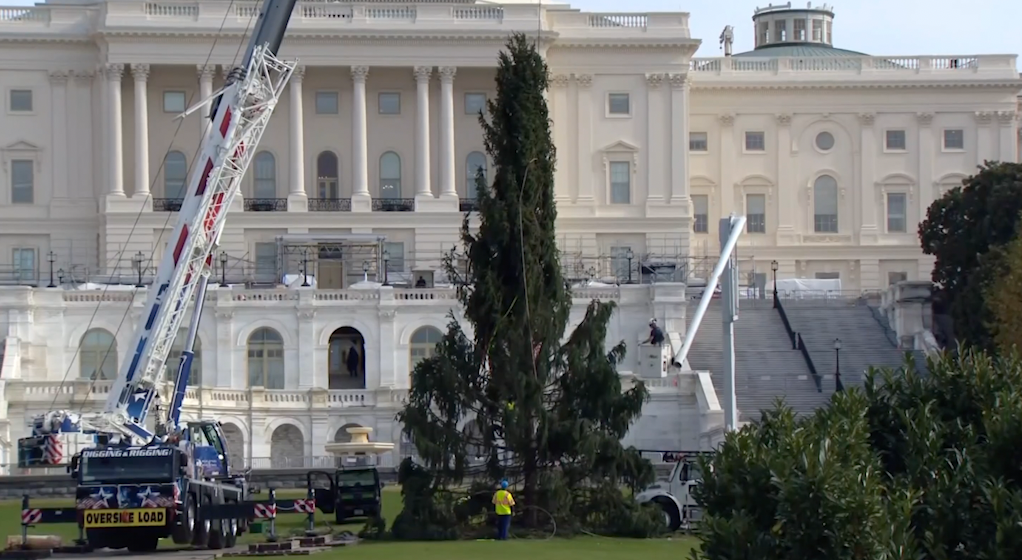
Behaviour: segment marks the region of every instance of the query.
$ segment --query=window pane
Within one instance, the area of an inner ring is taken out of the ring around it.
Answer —
[[[608,94],[608,109],[610,114],[619,115],[626,115],[630,113],[630,105],[629,94],[617,93],[617,94]]]
[[[404,242],[384,242],[384,250],[387,254],[388,259],[386,267],[388,272],[400,273],[404,271]]]
[[[381,156],[379,167],[380,193],[381,198],[397,199],[401,198],[401,161],[399,156],[393,152],[386,152]]]
[[[887,150],[902,150],[906,149],[906,138],[904,130],[888,130],[886,133],[885,145]]]
[[[34,162],[30,160],[12,160],[11,165],[11,203],[34,204]]]
[[[630,203],[630,164],[627,162],[610,162],[610,169],[611,191],[611,203],[618,204],[626,204]]]
[[[766,205],[766,199],[765,195],[747,195],[746,200],[746,216],[747,220],[746,227],[748,233],[766,233],[765,221]]]
[[[467,198],[473,199],[477,197],[477,175],[481,170],[484,183],[487,182],[486,156],[480,152],[471,152],[466,159],[466,194]]]
[[[183,153],[178,151],[174,151],[167,154],[164,167],[165,196],[169,199],[183,199],[185,191],[185,183],[187,179],[187,162]]]
[[[317,114],[339,114],[339,100],[337,92],[320,91],[316,93],[315,101]]]
[[[836,180],[827,174],[816,179],[814,186],[814,230],[819,233],[836,233],[838,229],[838,188]]]
[[[706,132],[691,132],[689,140],[689,150],[693,152],[704,152],[708,151],[708,136]]]
[[[634,264],[634,254],[629,246],[614,246],[610,248],[613,273],[616,278],[620,281],[627,281],[629,278],[629,272],[631,264]],[[629,263],[629,256],[633,257]]]
[[[9,107],[11,112],[29,112],[33,111],[33,98],[31,90],[10,90],[9,95]]]
[[[944,149],[964,149],[964,132],[960,129],[949,129],[944,131]]]
[[[17,280],[22,281],[34,281],[36,278],[36,253],[35,249],[29,248],[16,248],[13,252],[13,263]]]
[[[255,243],[256,262],[255,267],[256,280],[259,282],[276,282],[277,252],[276,243],[270,242]]]
[[[173,113],[183,113],[186,109],[186,97],[185,92],[177,91],[166,91],[163,98],[164,112]]]
[[[485,109],[487,98],[485,93],[465,93],[465,114],[476,115]]]
[[[254,163],[254,184],[253,193],[255,198],[276,198],[276,181],[275,158],[271,153],[263,151],[256,156]]]
[[[889,232],[905,232],[907,225],[906,221],[907,201],[907,196],[903,193],[889,193],[887,196],[887,228]]]
[[[745,137],[745,147],[746,151],[765,151],[765,137],[763,132],[746,132]]]
[[[379,113],[395,115],[400,114],[400,93],[380,93],[378,98],[379,102]]]
[[[708,195],[693,195],[692,197],[694,218],[693,229],[695,233],[708,233]]]

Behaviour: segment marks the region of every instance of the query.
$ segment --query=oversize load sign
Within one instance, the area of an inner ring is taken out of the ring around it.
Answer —
[[[162,526],[166,524],[167,516],[167,510],[163,508],[149,508],[145,509],[111,510],[89,510],[85,511],[84,528],[125,527],[156,526]]]
[[[86,450],[82,452],[82,458],[118,458],[141,457],[164,457],[171,456],[174,450],[171,448],[157,447],[155,448],[129,449]]]

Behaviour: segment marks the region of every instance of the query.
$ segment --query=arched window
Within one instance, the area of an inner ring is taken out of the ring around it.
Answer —
[[[183,351],[188,332],[188,328],[182,328],[175,339],[165,364],[165,368],[167,379],[172,381],[175,379],[180,362],[181,355]],[[190,370],[188,386],[202,386],[201,347],[201,341],[197,336],[194,343],[193,350],[193,358]]]
[[[424,326],[417,329],[411,336],[409,353],[410,363],[410,370],[414,368],[419,362],[436,354],[436,345],[442,341],[443,333],[435,327],[429,326]]]
[[[284,355],[283,340],[280,334],[274,329],[264,327],[256,330],[249,336],[247,346],[249,387],[262,387],[268,389],[283,389],[285,380],[284,367]]]
[[[815,180],[813,188],[814,210],[814,231],[818,233],[838,233],[838,185],[836,180],[828,175],[822,175]]]
[[[82,338],[79,351],[80,377],[85,379],[114,380],[118,373],[118,352],[115,338],[109,331],[99,328],[88,330]]]
[[[401,161],[400,156],[393,152],[387,152],[380,156],[379,162],[380,198],[384,198],[397,199],[402,198],[401,187]]]
[[[488,180],[487,171],[487,162],[485,154],[481,152],[471,152],[466,159],[466,197],[472,199],[477,198],[477,186],[476,181],[478,170],[482,172],[484,182]]]
[[[263,151],[257,154],[254,159],[254,169],[253,198],[260,199],[272,199],[277,197],[276,173],[275,158],[271,152]]]
[[[339,162],[336,154],[330,151],[322,151],[317,158],[317,197],[321,199],[335,199],[339,198]]]
[[[179,151],[172,151],[167,154],[164,166],[164,185],[165,197],[168,199],[184,199],[185,187],[187,180],[188,165],[185,155]]]

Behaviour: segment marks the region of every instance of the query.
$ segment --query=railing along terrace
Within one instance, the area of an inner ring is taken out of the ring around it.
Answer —
[[[977,73],[1001,73],[1007,78],[1017,78],[1016,55],[944,55],[940,56],[887,56],[809,57],[753,57],[692,58],[688,69],[697,82],[702,79],[711,79],[715,76],[725,76],[737,79],[762,75],[816,75],[832,73],[869,75],[875,78],[893,77],[902,78],[918,75],[938,74],[945,78],[961,77],[966,78]]]

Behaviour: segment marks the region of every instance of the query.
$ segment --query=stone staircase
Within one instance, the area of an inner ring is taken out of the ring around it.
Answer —
[[[769,300],[743,300],[735,327],[735,371],[738,406],[742,420],[756,420],[760,410],[772,407],[776,398],[780,397],[798,413],[809,413],[826,402],[827,396],[819,392],[801,353],[793,349],[778,313],[773,309]],[[714,300],[708,308],[689,354],[689,365],[696,370],[707,370],[711,372],[715,388],[722,404],[723,377],[721,373],[723,339],[720,301]],[[693,315],[695,304],[689,307],[689,313]]]
[[[835,339],[841,339],[840,362],[841,379],[845,387],[863,384],[865,372],[869,366],[884,367],[899,367],[903,361],[903,353],[897,349],[885,332],[884,327],[877,322],[868,306],[856,300],[821,300],[817,303],[806,300],[783,302],[792,329],[800,333],[819,374],[826,377],[824,384],[825,393],[833,392],[835,382],[833,378],[837,363],[837,353],[834,348]]]

